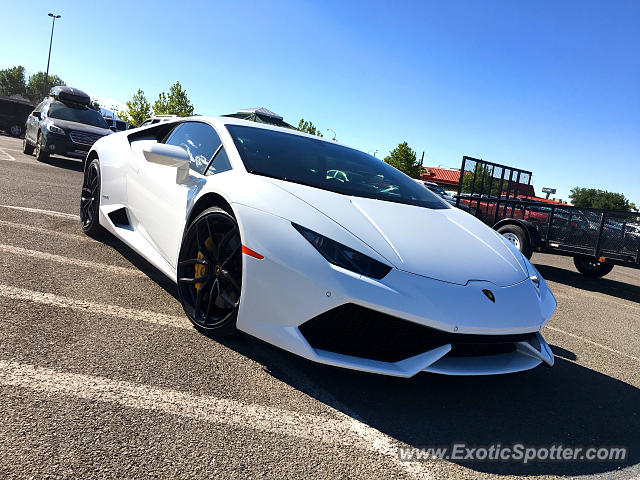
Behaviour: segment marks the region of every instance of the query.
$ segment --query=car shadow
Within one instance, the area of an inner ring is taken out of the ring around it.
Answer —
[[[42,162],[43,163],[56,167],[68,170],[79,172],[83,172],[84,168],[84,164],[83,160],[66,158],[55,156],[50,156],[48,159]]]
[[[604,278],[593,279],[576,272],[562,268],[541,264],[534,264],[544,279],[581,289],[600,293],[635,302],[640,303],[640,287],[604,277]]]
[[[615,461],[534,461],[526,464],[514,462],[446,460],[481,473],[522,476],[529,475],[566,476],[605,474],[627,467],[640,464],[640,390],[629,384],[573,362],[575,354],[561,347],[551,346],[557,358],[553,368],[538,367],[527,372],[505,375],[470,377],[420,373],[408,379],[369,374],[321,365],[304,359],[248,336],[219,337],[205,336],[260,364],[270,375],[313,398],[407,445],[420,448],[440,447],[464,444],[468,447],[489,447],[495,444],[505,447],[521,444],[527,447],[550,447],[556,445],[567,447],[627,447],[627,458]],[[121,254],[177,300],[177,290],[174,284],[144,259],[115,237],[109,235],[99,240]]]
[[[117,238],[110,234],[104,234],[94,239],[110,247],[119,253],[136,268],[143,272],[149,278],[157,284],[177,301],[179,301],[179,299],[176,285],[154,266],[132,249]]]
[[[7,137],[9,138],[21,140],[23,137],[24,139],[24,132],[23,132],[18,136],[11,135],[8,131],[0,130],[0,137]]]
[[[550,347],[555,357],[560,357],[564,359],[572,361],[576,361],[577,360],[577,356],[572,352],[556,345],[550,344]]]
[[[461,377],[422,373],[408,379],[379,376],[323,366],[300,358],[259,341],[243,337],[215,340],[263,365],[270,374],[295,388],[407,445],[420,448],[446,446],[462,443],[469,447],[488,447],[498,443],[503,447],[520,443],[527,447],[540,447],[558,445],[565,447],[627,447],[627,459],[610,462],[598,461],[540,462],[454,461],[458,464],[482,473],[520,476],[531,475],[568,476],[604,473],[640,463],[640,416],[638,410],[640,403],[640,390],[629,384],[564,359],[575,355],[563,349],[553,348],[560,354],[553,368],[538,367],[533,370],[516,374],[476,377]]]

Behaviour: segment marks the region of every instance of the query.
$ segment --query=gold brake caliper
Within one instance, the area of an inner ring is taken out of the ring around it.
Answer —
[[[195,265],[195,270],[194,274],[195,278],[201,277],[205,275],[209,272],[209,266],[197,263]],[[211,236],[205,240],[205,246],[209,252],[213,252]],[[197,254],[197,259],[201,260],[205,259],[205,255],[199,250]],[[202,283],[199,282],[194,284],[197,291],[202,287]]]

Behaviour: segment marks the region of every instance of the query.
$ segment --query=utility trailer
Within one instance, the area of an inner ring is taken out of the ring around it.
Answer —
[[[470,157],[463,156],[455,205],[473,215],[503,235],[528,258],[535,252],[572,256],[576,267],[580,273],[593,278],[601,277],[609,273],[616,264],[640,269],[640,213],[576,207],[555,202],[532,199],[531,172]]]

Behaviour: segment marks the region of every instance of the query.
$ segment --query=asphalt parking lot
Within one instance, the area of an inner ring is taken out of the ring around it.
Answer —
[[[82,162],[55,157],[45,164],[21,153],[21,140],[0,135],[0,453],[0,476],[4,478],[114,477],[239,478],[490,478],[502,475],[543,477],[637,478],[640,469],[640,271],[618,267],[602,280],[587,280],[575,271],[571,259],[537,254],[532,259],[558,299],[558,309],[544,333],[556,356],[556,366],[513,375],[473,378],[420,374],[408,380],[362,374],[315,365],[246,336],[218,341],[194,331],[183,314],[173,284],[113,237],[98,241],[83,236],[77,217],[82,176]],[[628,458],[621,462],[540,462],[452,461],[404,462],[397,457],[399,446],[446,446],[457,442],[472,446],[507,444],[628,447]]]

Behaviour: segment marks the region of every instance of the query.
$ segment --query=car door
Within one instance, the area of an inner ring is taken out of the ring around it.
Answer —
[[[184,182],[177,182],[177,168],[147,162],[141,149],[136,152],[132,163],[137,169],[132,180],[136,185],[127,185],[127,195],[132,211],[137,218],[139,230],[171,266],[175,268],[189,201],[193,198],[206,182],[204,174],[213,156],[221,145],[220,138],[213,127],[203,122],[190,121],[179,124],[168,134],[163,143],[178,146],[186,150],[190,158],[190,175]]]

